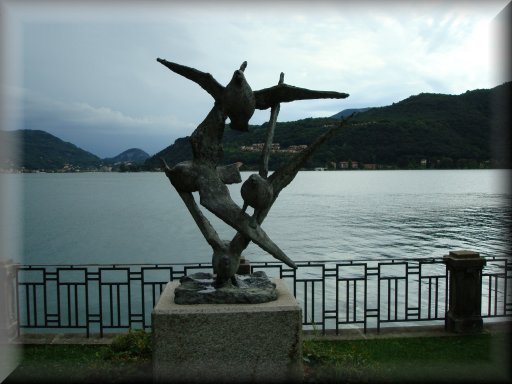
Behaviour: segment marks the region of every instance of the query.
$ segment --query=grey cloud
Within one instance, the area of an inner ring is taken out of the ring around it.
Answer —
[[[347,92],[352,96],[339,102],[315,101],[283,104],[279,118],[280,122],[329,115],[346,108],[388,105],[419,92],[437,92],[460,93],[470,89],[494,86],[488,82],[490,69],[466,57],[475,57],[473,50],[480,47],[469,39],[473,27],[481,20],[490,20],[499,11],[502,1],[488,1],[483,5],[435,6],[426,1],[403,7],[394,3],[369,9],[368,4],[315,2],[314,6],[303,3],[293,7],[270,5],[230,6],[205,3],[200,5],[151,2],[143,7],[134,2],[122,9],[107,1],[107,6],[83,4],[83,12],[78,12],[64,5],[43,13],[41,6],[26,7],[27,16],[20,11],[23,53],[23,88],[35,91],[41,98],[26,96],[24,115],[26,126],[47,130],[103,156],[113,156],[121,145],[139,146],[149,152],[161,149],[178,137],[190,134],[212,107],[212,99],[201,88],[158,64],[155,59],[161,57],[208,72],[225,85],[244,59],[249,62],[245,75],[254,90],[275,85],[281,71],[285,72],[285,83],[302,87]],[[251,124],[260,124],[268,120],[268,110],[254,115]]]
[[[131,147],[138,147],[150,153],[154,153],[172,143],[176,138],[190,134],[193,128],[190,124],[182,122],[171,116],[133,117],[111,109],[107,107],[97,107],[84,103],[58,101],[27,91],[24,100],[23,123],[24,129],[37,129],[46,131],[55,135],[64,140],[69,141],[101,157],[113,156]]]

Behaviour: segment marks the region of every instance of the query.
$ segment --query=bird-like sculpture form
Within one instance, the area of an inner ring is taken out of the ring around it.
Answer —
[[[157,61],[176,73],[181,75],[197,83],[213,97],[215,101],[222,105],[222,111],[231,119],[231,128],[246,131],[247,127],[246,125],[254,112],[255,109],[265,110],[279,103],[301,100],[333,98],[334,99],[342,99],[350,96],[346,93],[330,91],[318,91],[292,86],[282,83],[275,86],[258,90],[253,92],[245,78],[244,72],[247,65],[246,61],[241,65],[240,69],[235,71],[229,84],[225,87],[218,83],[211,74],[202,72],[195,69],[158,58]]]
[[[287,85],[281,82],[273,87],[253,91],[246,80],[244,72],[247,66],[246,61],[235,71],[231,80],[226,87],[217,82],[212,75],[189,67],[158,58],[157,61],[172,71],[198,84],[214,98],[214,104],[210,112],[192,134],[190,139],[194,159],[177,164],[171,168],[161,158],[164,171],[184,202],[203,235],[214,251],[213,256],[214,271],[217,275],[217,285],[221,286],[229,282],[237,270],[241,253],[250,240],[276,258],[296,269],[295,263],[269,238],[260,225],[281,189],[289,183],[310,154],[298,161],[292,161],[290,165],[268,178],[253,174],[243,185],[241,193],[244,200],[244,207],[240,208],[231,198],[226,184],[241,182],[239,171],[240,163],[224,166],[219,165],[222,157],[222,143],[225,121],[230,118],[230,128],[241,131],[247,131],[249,121],[255,110],[272,108],[282,102],[310,99],[329,98],[343,99],[349,96],[345,93],[326,91],[316,91]],[[192,192],[199,192],[200,204],[236,230],[237,234],[231,242],[221,240],[212,225],[204,216],[194,200]],[[252,218],[245,212],[248,206],[254,207],[254,212]]]
[[[273,188],[266,178],[264,178],[257,174],[252,174],[243,184],[241,188],[241,195],[244,201],[242,212],[245,212],[248,206],[254,208],[254,212],[249,225],[254,228],[258,225],[257,218],[261,212],[267,208],[269,208],[273,200]]]
[[[230,120],[230,128],[240,131],[248,131],[248,123],[255,110],[256,101],[251,88],[247,82],[244,75],[244,71],[248,62],[244,62],[240,68],[241,69],[235,71],[231,80],[226,87],[223,93],[223,103],[224,111]]]

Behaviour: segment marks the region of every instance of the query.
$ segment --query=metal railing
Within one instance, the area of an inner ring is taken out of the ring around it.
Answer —
[[[287,284],[302,307],[304,329],[315,329],[323,333],[327,330],[339,331],[348,328],[377,328],[393,325],[411,325],[428,322],[438,323],[444,320],[448,302],[448,275],[442,259],[423,259],[379,260],[324,262],[298,262],[296,271],[278,262],[251,262],[251,272],[264,270],[268,276],[283,279]],[[98,333],[102,336],[107,332],[139,328],[147,329],[151,327],[151,312],[166,284],[183,276],[198,271],[211,272],[211,264],[203,264],[49,265],[17,265],[15,276],[17,321],[18,336],[23,329],[41,332],[48,330],[80,331],[88,335]],[[512,314],[511,269],[508,259],[490,257],[482,274],[482,318],[508,317]]]

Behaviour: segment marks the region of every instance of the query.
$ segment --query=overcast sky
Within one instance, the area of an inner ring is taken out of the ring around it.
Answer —
[[[175,74],[155,61],[159,57],[210,72],[222,85],[228,83],[234,70],[247,59],[246,79],[254,90],[275,85],[283,71],[288,85],[350,93],[350,97],[343,100],[301,101],[282,105],[278,121],[290,121],[310,117],[327,117],[347,108],[385,106],[422,92],[457,94],[477,88],[491,88],[509,80],[500,65],[506,41],[495,18],[507,4],[508,0],[473,1],[327,2],[262,1],[256,2],[164,2],[130,1],[108,2],[0,0],[2,47],[2,128],[7,129],[42,129],[101,157],[111,157],[129,148],[137,147],[153,154],[173,143],[176,138],[189,135],[208,113],[213,103],[212,98],[196,84]],[[269,110],[256,112],[249,123],[260,124],[268,120]]]

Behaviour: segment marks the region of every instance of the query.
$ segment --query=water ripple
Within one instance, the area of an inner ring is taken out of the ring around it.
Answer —
[[[499,180],[504,179],[505,171],[481,170],[473,171],[319,172],[300,172],[292,184],[283,191],[263,225],[268,234],[293,260],[324,260],[439,257],[455,249],[472,249],[486,256],[512,256],[509,246],[512,220],[511,195]],[[185,262],[209,262],[211,251],[179,197],[161,173],[145,174],[8,175],[22,179],[24,185],[22,227],[23,256],[27,262]],[[208,212],[204,212],[223,238],[232,238],[234,231]],[[250,260],[273,261],[271,257],[252,243],[244,253]],[[239,185],[231,185],[230,190],[235,200],[240,204]]]

